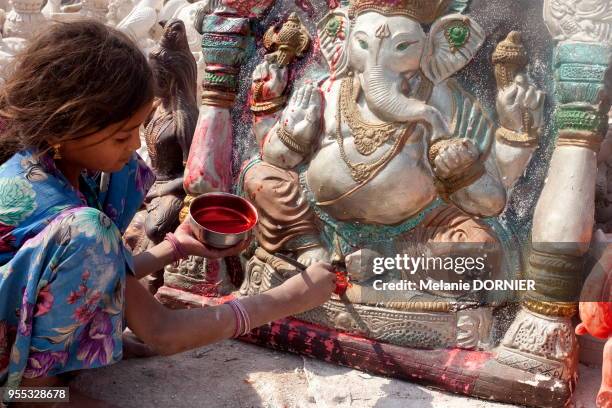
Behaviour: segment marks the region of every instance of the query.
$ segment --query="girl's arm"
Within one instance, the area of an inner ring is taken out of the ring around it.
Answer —
[[[133,257],[134,262],[135,278],[140,279],[162,269],[174,261],[173,247],[169,241],[164,240],[159,244],[140,254]],[[195,239],[192,234],[188,223],[184,222],[175,230],[175,235],[186,253],[190,255],[195,255],[211,259],[216,259],[230,256],[237,255],[249,245],[249,239],[234,247],[222,250],[207,247]]]
[[[167,241],[163,241],[163,242],[144,252],[133,257],[136,280],[140,279],[150,274],[163,269],[166,265],[170,264],[174,261],[173,254],[173,246]]]
[[[170,355],[230,338],[234,333],[236,321],[232,308],[228,305],[222,305],[193,309],[171,310],[161,304],[132,276],[128,276],[126,287],[126,316],[129,327],[134,333],[161,355]],[[319,263],[309,267],[306,271],[291,278],[281,285],[256,296],[239,299],[249,315],[253,328],[278,319],[314,308],[329,299],[335,287],[335,274],[330,273],[331,266]]]

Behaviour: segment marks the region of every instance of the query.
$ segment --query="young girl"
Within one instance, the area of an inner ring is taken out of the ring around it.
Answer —
[[[58,375],[70,371],[109,365],[121,359],[123,319],[135,334],[160,354],[168,355],[238,335],[267,322],[316,307],[329,299],[334,288],[334,277],[328,265],[318,264],[266,293],[215,307],[176,311],[165,309],[137,280],[184,256],[191,255],[215,258],[238,254],[248,243],[223,251],[208,248],[194,238],[188,224],[183,224],[163,242],[145,253],[135,256],[123,245],[122,235],[155,178],[135,153],[140,146],[139,128],[151,110],[154,94],[152,73],[145,58],[133,43],[121,33],[94,21],[54,24],[32,42],[16,62],[14,71],[0,91],[0,145],[3,155],[0,168],[0,386],[49,386],[58,384]],[[104,182],[101,172],[110,173],[110,181]]]

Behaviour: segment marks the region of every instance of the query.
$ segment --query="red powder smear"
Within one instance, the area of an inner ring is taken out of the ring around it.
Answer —
[[[274,1],[275,0],[223,0],[222,4],[226,5],[236,10],[240,16],[249,17],[260,17],[266,9],[267,10]]]
[[[314,10],[315,11],[313,6],[310,2],[309,0],[295,0],[295,4],[301,9],[308,14],[311,18],[314,14]]]
[[[241,233],[247,231],[253,227],[255,223],[255,218],[244,214],[234,209],[220,206],[212,206],[197,210],[194,215],[196,222],[205,228],[212,231],[220,233],[233,234]]]
[[[347,273],[343,271],[336,271],[336,287],[334,291],[334,293],[340,296],[344,295],[349,287],[352,286],[349,281],[349,279]]]
[[[225,112],[220,112],[216,115],[213,132],[214,146],[213,150],[214,152],[214,165],[216,176],[214,179],[218,180],[221,186],[221,191],[229,191],[231,187],[232,175],[232,171],[231,167],[232,161],[232,153],[233,137],[231,125],[231,119],[229,119],[229,111]]]
[[[207,111],[203,115],[195,132],[187,164],[187,171],[184,183],[186,191],[195,195],[215,190],[228,191],[231,186],[231,167],[232,131],[229,110],[215,107],[207,107]]]
[[[466,355],[466,358],[463,366],[469,370],[478,371],[491,359],[491,355],[487,353],[481,353],[473,352]]]

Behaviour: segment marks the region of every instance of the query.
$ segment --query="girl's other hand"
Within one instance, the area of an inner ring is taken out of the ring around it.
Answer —
[[[193,255],[211,259],[221,258],[238,255],[247,248],[251,241],[252,235],[235,246],[224,249],[219,249],[208,246],[202,243],[196,239],[187,218],[176,230],[174,234],[185,252],[189,255]]]

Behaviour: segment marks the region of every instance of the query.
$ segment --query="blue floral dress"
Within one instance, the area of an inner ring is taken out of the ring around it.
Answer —
[[[112,174],[106,191],[100,192],[97,175],[82,173],[80,183],[80,191],[76,190],[58,170],[50,156],[22,150],[0,166],[0,386],[17,387],[23,377],[30,378],[51,376],[74,370],[104,366],[120,360],[122,355],[123,305],[125,274],[133,269],[130,251],[124,245],[121,237],[154,181],[153,173],[137,155],[120,171]]]

